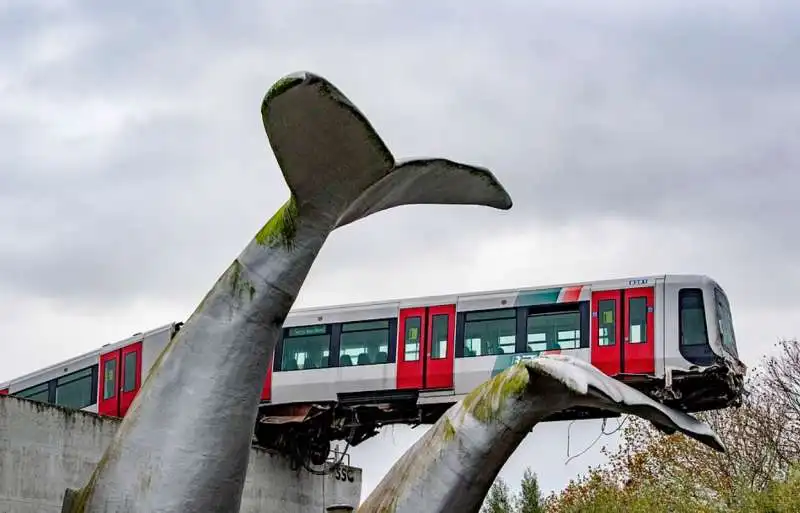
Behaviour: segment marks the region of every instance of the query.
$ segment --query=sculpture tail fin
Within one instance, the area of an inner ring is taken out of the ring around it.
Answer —
[[[724,445],[717,435],[707,424],[684,412],[659,402],[628,385],[603,373],[588,362],[565,355],[554,354],[541,356],[524,362],[530,374],[556,381],[572,395],[576,404],[626,414],[635,415],[651,422],[657,429],[669,434],[678,431],[720,452],[725,452]]]
[[[487,206],[508,211],[512,205],[512,200],[501,184],[489,170],[439,158],[410,160],[399,164],[388,174],[371,185],[356,198],[338,219],[336,227],[341,227],[377,212],[398,206],[416,204],[454,204]]]
[[[398,163],[366,118],[343,93],[322,77],[308,72],[300,72],[286,76],[274,84],[262,102],[262,118],[271,146],[292,194],[289,206],[300,210],[309,209],[318,214],[331,217],[335,229],[382,210],[407,204],[462,204],[483,205],[505,210],[513,206],[509,195],[489,170],[444,159],[416,159]]]

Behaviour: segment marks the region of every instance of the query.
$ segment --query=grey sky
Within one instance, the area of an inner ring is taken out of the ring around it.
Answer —
[[[286,73],[304,68],[329,78],[362,109],[397,156],[445,156],[490,167],[508,188],[516,205],[508,212],[466,207],[404,207],[381,213],[335,232],[321,253],[297,303],[310,305],[668,272],[705,272],[720,281],[732,300],[741,353],[751,365],[779,338],[799,334],[800,247],[796,233],[800,122],[800,6],[791,1],[678,3],[612,0],[599,6],[565,2],[496,2],[467,7],[463,2],[312,2],[287,6],[266,2],[143,2],[125,6],[42,0],[0,4],[0,177],[0,379],[6,379],[170,321],[185,319],[230,261],[288,194],[261,127],[259,104],[269,85]],[[527,463],[540,473],[544,488],[558,487],[600,457],[595,449],[566,467],[566,424],[539,427],[503,471],[515,480]],[[355,450],[352,462],[366,469],[366,494],[392,462],[385,454],[399,455],[419,433],[397,428]],[[599,433],[597,422],[573,425],[571,453],[581,449]]]

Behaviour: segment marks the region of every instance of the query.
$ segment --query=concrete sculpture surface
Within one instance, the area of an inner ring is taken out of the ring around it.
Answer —
[[[449,409],[398,461],[358,509],[358,513],[477,513],[495,478],[507,460],[534,426],[548,415],[573,407],[592,407],[615,412],[633,414],[649,420],[665,432],[680,431],[718,450],[724,450],[719,439],[708,426],[691,416],[661,404],[629,386],[604,374],[588,363],[563,355],[545,355],[520,361],[475,389],[469,395]]]
[[[291,192],[290,198],[254,237],[224,273],[159,357],[85,488],[71,492],[65,502],[72,512],[238,512],[258,402],[270,357],[281,332],[282,325],[321,247],[334,229],[383,210],[409,204],[473,204],[509,210],[513,202],[491,171],[445,159],[396,160],[361,112],[332,83],[312,73],[302,72],[286,76],[272,86],[262,102],[261,113],[269,142]]]

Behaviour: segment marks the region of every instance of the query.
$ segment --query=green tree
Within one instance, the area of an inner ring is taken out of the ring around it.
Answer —
[[[542,496],[536,474],[530,468],[526,468],[520,484],[520,491],[517,497],[516,508],[516,513],[540,513],[544,512]]]
[[[489,491],[481,509],[481,513],[514,513],[512,495],[509,487],[502,478],[498,477],[493,484]]]

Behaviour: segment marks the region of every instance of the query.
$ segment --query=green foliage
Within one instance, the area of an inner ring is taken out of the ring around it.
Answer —
[[[800,465],[795,465],[790,473],[789,477],[784,481],[777,481],[772,483],[760,492],[749,495],[745,497],[740,506],[740,511],[745,511],[771,513],[788,513],[800,511]]]
[[[516,495],[512,494],[509,487],[502,478],[498,477],[493,484],[481,509],[481,513],[544,513],[542,498],[537,478],[530,468],[526,468],[520,484],[520,492]]]
[[[503,479],[498,477],[493,484],[481,509],[481,513],[513,513],[513,499],[509,488]]]
[[[541,493],[537,477],[530,468],[526,468],[520,486],[520,492],[517,498],[517,513],[541,513],[544,511]]]

